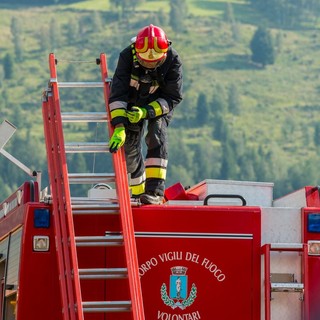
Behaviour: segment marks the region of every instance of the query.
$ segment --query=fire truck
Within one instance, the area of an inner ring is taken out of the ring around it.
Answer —
[[[308,186],[277,199],[273,199],[273,183],[206,179],[187,189],[179,182],[165,189],[165,203],[158,205],[143,205],[131,199],[123,149],[114,154],[108,154],[107,136],[104,142],[69,142],[69,123],[98,122],[105,126],[109,135],[113,132],[109,119],[108,95],[111,80],[108,76],[106,56],[103,52],[94,64],[100,68],[101,82],[58,82],[57,71],[58,61],[53,53],[49,55],[50,80],[43,94],[42,109],[50,188],[41,188],[41,171],[32,171],[3,149],[17,128],[6,119],[0,127],[0,152],[32,177],[0,204],[0,319],[5,320],[145,320],[280,320],[320,320],[320,199],[319,186]],[[103,112],[64,112],[60,90],[73,87],[99,88],[104,92]],[[112,158],[110,173],[70,172],[68,165],[68,153],[101,153]],[[71,185],[86,185],[88,192],[83,196],[73,196]]]

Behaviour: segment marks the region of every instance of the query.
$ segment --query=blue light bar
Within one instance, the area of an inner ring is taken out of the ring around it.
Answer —
[[[34,212],[34,227],[37,228],[49,228],[50,226],[50,214],[49,209],[45,209],[41,208],[43,209],[35,209]]]
[[[308,214],[307,224],[307,228],[308,232],[319,233],[320,233],[320,213],[312,213]]]

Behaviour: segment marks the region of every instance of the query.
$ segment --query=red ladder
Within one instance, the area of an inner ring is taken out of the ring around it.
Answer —
[[[109,137],[114,132],[110,122],[110,112],[108,102],[110,83],[107,68],[106,55],[102,53],[96,63],[100,65],[102,82],[58,82],[56,66],[58,62],[53,53],[49,55],[50,80],[47,89],[44,93],[42,107],[50,186],[53,209],[53,216],[56,239],[56,247],[61,289],[62,320],[74,320],[93,319],[88,314],[103,313],[120,313],[131,314],[130,319],[145,320],[143,305],[142,293],[138,270],[138,261],[129,191],[127,172],[123,148],[116,153],[112,154],[113,173],[90,174],[84,173],[69,173],[66,153],[87,152],[108,152],[108,144],[104,142],[100,143],[65,143],[63,122],[108,122]],[[105,104],[105,111],[100,113],[87,112],[61,113],[59,91],[63,87],[99,87],[103,88]],[[82,301],[81,278],[105,279],[110,278],[124,277],[124,273],[128,280],[130,301]],[[103,269],[99,268],[83,269],[79,266],[78,247],[85,246],[93,247],[98,246],[118,246],[119,244],[124,246],[126,268]],[[87,223],[90,224],[90,218],[95,214],[120,214],[120,223],[121,229],[117,235],[95,234],[88,236],[77,236],[75,232],[74,217],[77,213],[87,217]],[[71,196],[70,183],[83,183],[110,182],[112,180],[115,184],[117,199],[104,199],[97,202],[90,199],[74,200]]]

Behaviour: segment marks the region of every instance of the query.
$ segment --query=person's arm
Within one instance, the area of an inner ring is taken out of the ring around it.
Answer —
[[[153,118],[159,116],[164,115],[168,113],[179,104],[182,100],[182,86],[183,82],[182,73],[182,63],[177,53],[172,49],[172,60],[165,75],[164,81],[164,85],[160,86],[160,94],[158,98],[150,103],[145,107],[147,111],[147,118]]]

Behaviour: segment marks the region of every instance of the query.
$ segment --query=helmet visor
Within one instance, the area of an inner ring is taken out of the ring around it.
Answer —
[[[143,53],[138,53],[137,51],[137,58],[139,63],[144,67],[150,69],[154,69],[158,67],[163,64],[166,58],[167,54],[165,53],[159,53],[153,50],[154,49],[150,49]]]

